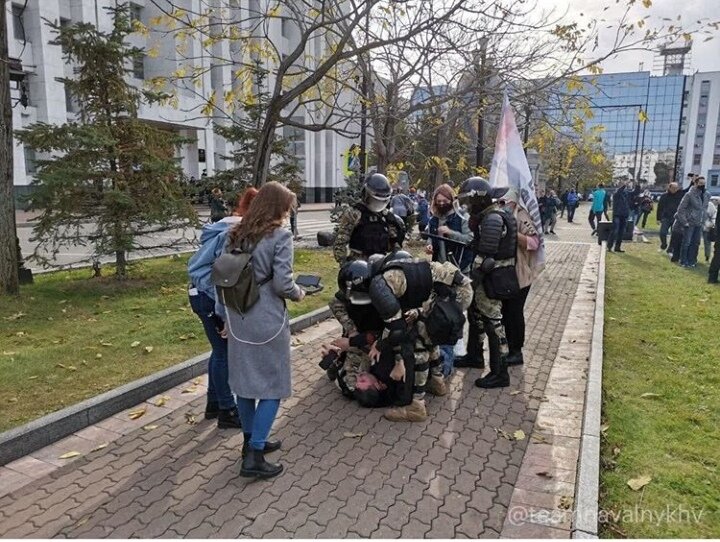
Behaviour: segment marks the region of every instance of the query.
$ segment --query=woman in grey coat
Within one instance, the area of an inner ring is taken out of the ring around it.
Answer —
[[[243,219],[230,233],[229,243],[235,247],[247,243],[253,246],[253,269],[259,289],[259,300],[243,315],[227,307],[225,331],[228,339],[229,384],[238,399],[238,408],[245,435],[241,476],[266,478],[282,473],[282,465],[265,462],[264,454],[279,449],[280,443],[267,440],[281,400],[291,395],[290,337],[289,318],[286,306],[286,299],[301,301],[305,293],[293,280],[293,253],[292,234],[282,226],[295,204],[295,195],[279,183],[269,182],[261,188]]]

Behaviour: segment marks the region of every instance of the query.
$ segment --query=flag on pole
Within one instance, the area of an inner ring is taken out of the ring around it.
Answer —
[[[532,177],[514,115],[507,92],[504,96],[501,116],[489,178],[489,183],[494,187],[511,187],[517,189],[520,195],[520,205],[529,213],[538,232],[540,241],[534,260],[534,267],[543,268],[545,261],[545,250],[541,217]]]

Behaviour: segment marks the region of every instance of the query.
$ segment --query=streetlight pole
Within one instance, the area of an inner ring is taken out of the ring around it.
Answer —
[[[16,223],[13,187],[13,148],[12,111],[10,89],[10,67],[6,12],[6,0],[0,0],[0,28],[1,32],[0,43],[0,294],[14,295],[19,293],[19,267]]]
[[[369,84],[368,75],[370,69],[369,53],[362,76],[361,99],[361,121],[360,134],[359,171],[360,180],[364,179],[366,171],[367,151],[367,97]],[[366,39],[369,39],[369,25],[370,5],[368,7],[365,18],[365,33]]]
[[[479,77],[478,106],[477,131],[476,158],[476,167],[479,168],[483,166],[484,158],[484,104],[485,94],[484,90],[485,84],[485,68],[487,45],[487,38],[482,38],[480,42]]]

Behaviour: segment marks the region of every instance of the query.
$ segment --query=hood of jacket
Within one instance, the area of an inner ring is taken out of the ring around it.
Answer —
[[[200,238],[201,246],[188,262],[188,274],[192,285],[200,291],[215,299],[215,289],[210,280],[212,265],[216,258],[223,252],[227,239],[227,234],[231,227],[240,222],[242,218],[230,216],[212,224],[207,224],[203,227]]]

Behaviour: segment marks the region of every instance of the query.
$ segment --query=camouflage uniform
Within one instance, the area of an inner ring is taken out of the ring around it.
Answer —
[[[425,389],[429,375],[442,379],[441,357],[438,345],[434,345],[427,333],[423,320],[419,319],[415,324],[417,331],[417,338],[415,342],[414,388],[413,395],[416,400],[423,400],[425,393]],[[433,281],[452,286],[459,269],[450,263],[429,262]],[[383,273],[383,277],[394,295],[398,298],[402,297],[408,288],[405,273],[400,269],[389,269]],[[456,299],[462,310],[466,310],[472,301],[473,291],[470,279],[464,276],[462,284],[454,287]],[[434,299],[434,291],[425,302],[420,310],[424,315],[428,312]],[[405,317],[400,310],[390,320],[394,320]],[[399,351],[396,347],[396,363],[402,362]],[[383,337],[387,338],[387,331],[383,333]]]
[[[345,353],[345,358],[341,372],[341,374],[337,377],[342,379],[342,385],[339,381],[338,384],[343,390],[343,385],[350,392],[354,391],[359,373],[368,371],[371,365],[368,353],[364,350],[358,347],[350,346]],[[343,336],[348,337],[359,334],[360,332],[347,310],[347,302],[339,299],[337,295],[329,302],[329,307],[333,315],[341,325],[343,329]],[[381,328],[377,330],[379,335]]]
[[[342,264],[350,260],[361,259],[365,260],[374,253],[386,253],[401,248],[404,232],[400,231],[401,227],[395,216],[388,208],[376,213],[366,210],[371,217],[380,219],[387,223],[389,241],[388,246],[381,250],[366,253],[350,247],[351,238],[362,219],[361,203],[359,205],[347,208],[341,215],[336,229],[333,247],[333,255],[338,263]]]
[[[474,310],[476,317],[479,317],[482,322],[492,327],[498,342],[500,357],[504,359],[509,354],[508,344],[504,327],[502,323],[502,301],[488,298],[483,285],[483,274],[479,269],[485,257],[477,255],[473,263],[473,280],[474,294],[472,306],[470,310]],[[503,267],[516,265],[514,259],[496,260],[496,267]],[[491,212],[496,212],[498,208],[495,204],[485,209],[481,214],[481,218],[486,216]],[[482,351],[482,341],[486,333],[482,332],[479,334],[480,346],[478,351]],[[481,229],[479,234],[482,235]]]

